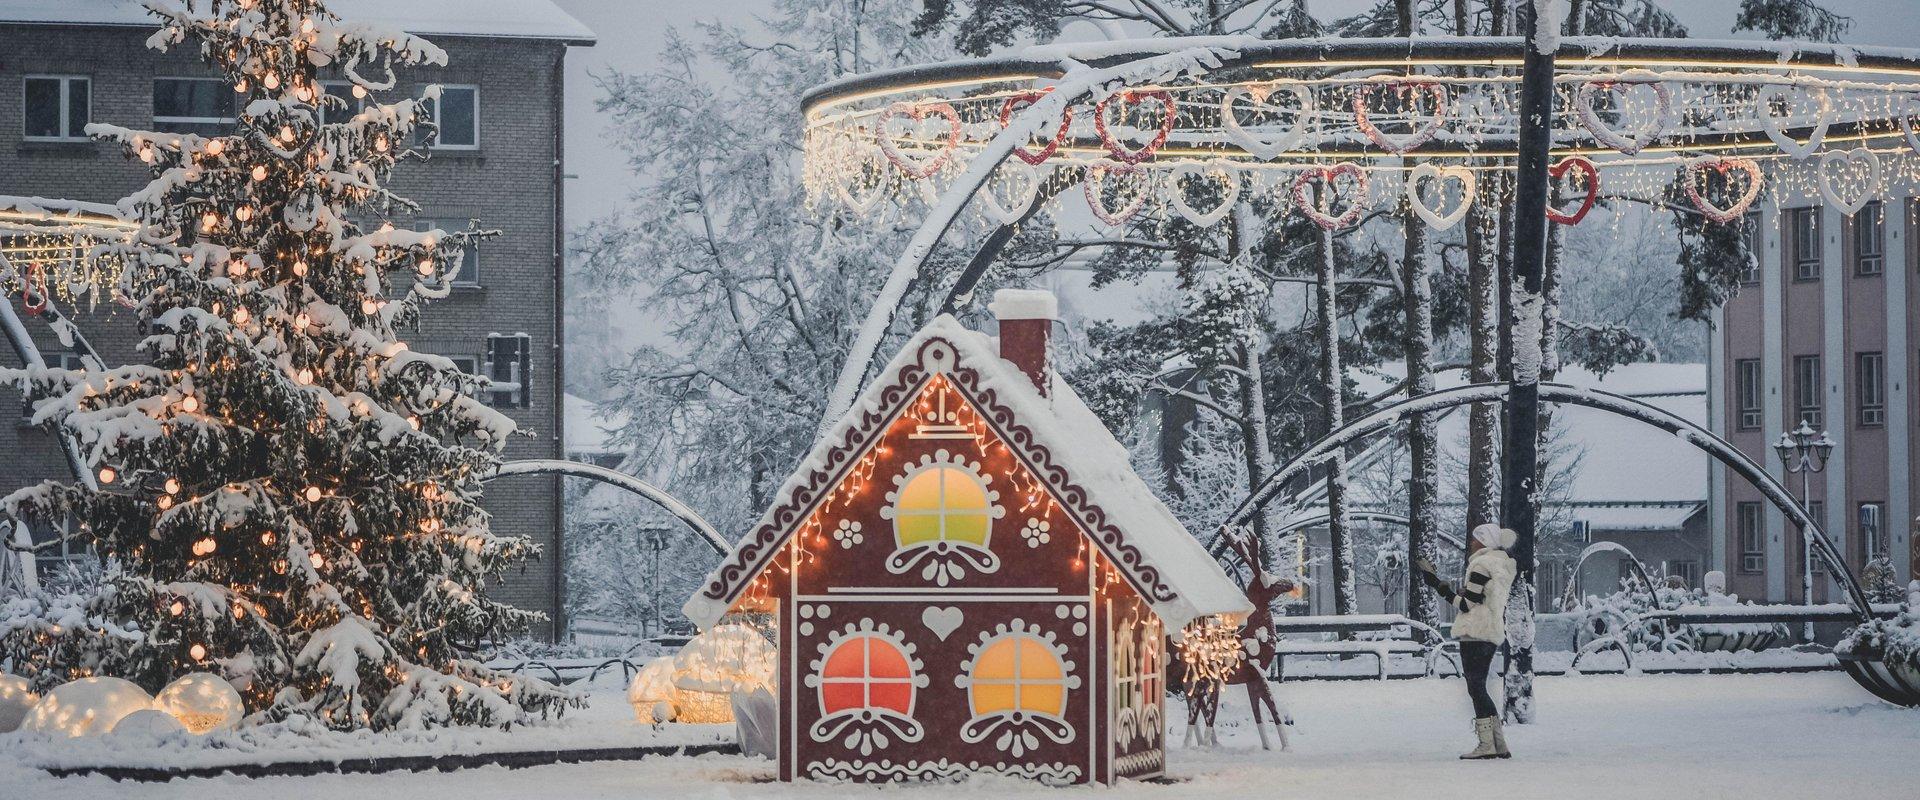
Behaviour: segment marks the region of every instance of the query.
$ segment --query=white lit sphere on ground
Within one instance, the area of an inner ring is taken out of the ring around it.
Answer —
[[[697,636],[678,652],[674,659],[674,708],[677,721],[692,723],[723,723],[733,721],[731,693],[770,687],[776,672],[777,651],[759,632],[750,626],[736,623],[719,625]]]
[[[179,678],[169,684],[155,697],[154,707],[173,716],[188,730],[195,734],[204,734],[236,725],[245,712],[244,703],[240,695],[228,681],[212,673],[192,673]]]
[[[116,738],[129,738],[155,740],[175,736],[187,736],[187,729],[172,715],[160,710],[150,708],[136,711],[126,716],[113,726],[111,733]]]
[[[10,732],[19,728],[27,714],[39,699],[38,695],[32,692],[29,684],[25,679],[9,674],[0,674],[0,733]]]
[[[95,736],[110,732],[117,723],[133,712],[152,708],[152,698],[140,687],[123,679],[107,677],[91,677],[68,683],[52,690],[34,706],[21,726],[21,730],[68,738]]]
[[[646,724],[655,724],[672,721],[674,717],[672,701],[676,693],[673,683],[674,657],[661,657],[650,661],[636,673],[627,690],[627,699],[634,709],[636,720]]]

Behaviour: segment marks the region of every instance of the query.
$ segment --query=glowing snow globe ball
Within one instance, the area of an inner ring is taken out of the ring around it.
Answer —
[[[634,710],[636,721],[645,724],[657,724],[675,720],[673,702],[677,693],[673,683],[675,659],[671,657],[661,657],[650,661],[636,673],[627,690],[627,698]]]
[[[9,732],[18,729],[29,712],[39,700],[39,696],[31,691],[30,685],[25,679],[9,674],[0,674],[0,733]]]
[[[58,737],[73,738],[96,736],[109,733],[118,722],[135,712],[152,708],[152,698],[140,687],[123,679],[108,677],[93,677],[70,682],[52,690],[34,706],[21,726],[21,730]]]
[[[722,723],[732,721],[731,695],[736,692],[751,692],[755,689],[771,687],[776,668],[777,651],[756,629],[742,624],[722,624],[692,639],[674,658],[673,684],[678,691],[676,709],[678,721],[694,723]]]
[[[114,738],[129,738],[155,740],[176,736],[184,736],[188,733],[186,727],[172,715],[158,709],[149,708],[133,712],[122,719],[113,726],[111,733]]]
[[[216,675],[202,672],[185,675],[168,684],[155,698],[154,707],[172,715],[189,731],[197,735],[225,729],[237,724],[246,711],[240,695],[228,681]]]

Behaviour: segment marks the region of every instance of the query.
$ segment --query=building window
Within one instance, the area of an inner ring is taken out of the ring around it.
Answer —
[[[1870,201],[1852,219],[1852,229],[1854,265],[1855,274],[1859,276],[1873,276],[1883,274],[1885,258],[1885,237],[1883,221],[1883,204],[1879,201]]]
[[[446,356],[458,371],[466,375],[477,377],[486,377],[482,369],[482,360],[479,356],[467,355],[459,355],[457,356]]]
[[[235,111],[235,92],[223,79],[159,78],[154,81],[153,98],[153,118],[156,131],[195,134],[205,136],[221,136],[232,132],[237,122]]]
[[[1763,521],[1760,502],[1741,502],[1736,504],[1735,520],[1740,556],[1739,571],[1744,574],[1756,574],[1764,572],[1766,561]]]
[[[509,334],[489,333],[487,339],[487,359],[484,365],[485,375],[492,383],[488,390],[488,404],[495,407],[526,408],[530,406],[530,367],[531,337],[524,333]]]
[[[1887,557],[1890,550],[1884,526],[1884,504],[1879,502],[1865,502],[1858,506],[1856,519],[1857,531],[1856,539],[1861,545],[1863,556],[1862,563]]]
[[[1740,430],[1758,429],[1762,423],[1762,378],[1761,365],[1759,359],[1737,359],[1735,363],[1738,417],[1737,425]]]
[[[23,134],[26,139],[42,141],[83,140],[87,137],[85,129],[90,120],[91,79],[81,76],[28,76],[23,81]]]
[[[1038,631],[1017,620],[1009,632],[990,637],[970,648],[971,658],[962,663],[963,672],[955,684],[966,689],[971,717],[960,729],[961,740],[968,743],[992,742],[1003,751],[1015,742],[1027,743],[1012,747],[1014,753],[1034,749],[1041,734],[1058,745],[1076,741],[1075,732],[1067,718],[1067,705],[1071,692],[1079,688],[1080,680],[1065,661],[1066,648],[1038,635]]]
[[[1787,210],[1788,232],[1792,273],[1796,281],[1811,281],[1821,279],[1821,243],[1820,208],[1798,208]]]
[[[1795,402],[1798,418],[1814,429],[1820,429],[1824,424],[1822,396],[1822,372],[1820,355],[1806,355],[1793,357]]]
[[[475,149],[479,146],[478,135],[478,90],[476,86],[442,85],[438,99],[427,99],[426,104],[438,130],[437,137],[428,142],[426,129],[420,129],[419,142],[440,149]]]
[[[1668,560],[1665,566],[1665,571],[1669,580],[1678,580],[1682,585],[1677,588],[1691,589],[1700,586],[1700,563],[1696,560]]]
[[[1742,237],[1747,253],[1747,260],[1740,273],[1740,281],[1744,284],[1754,284],[1760,281],[1760,266],[1763,255],[1763,241],[1761,222],[1761,213],[1756,210],[1743,214],[1742,225]]]
[[[453,285],[457,287],[477,287],[481,285],[480,271],[481,267],[477,243],[471,243],[462,249],[462,254],[453,278]],[[467,231],[473,225],[469,219],[414,219],[412,229],[419,232],[438,230],[449,232]],[[443,267],[438,273],[444,275],[449,271]]]
[[[371,104],[371,100],[364,98],[353,97],[353,83],[344,81],[329,81],[322,84],[328,99],[323,105],[321,111],[323,124],[331,125],[346,123]]]
[[[1883,424],[1885,411],[1885,356],[1878,352],[1863,352],[1856,354],[1856,377],[1857,424],[1864,427],[1876,427]]]

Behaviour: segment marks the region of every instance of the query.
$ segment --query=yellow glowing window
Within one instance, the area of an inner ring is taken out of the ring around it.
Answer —
[[[951,466],[938,466],[918,473],[900,490],[894,511],[897,544],[901,547],[943,541],[966,543],[985,547],[989,537],[992,511],[985,487],[967,470]]]
[[[1022,711],[1060,717],[1064,715],[1067,697],[1065,667],[1052,648],[1038,638],[1027,634],[1018,634],[1001,639],[991,644],[975,659],[971,673],[970,696],[972,714],[976,717],[997,712]]]

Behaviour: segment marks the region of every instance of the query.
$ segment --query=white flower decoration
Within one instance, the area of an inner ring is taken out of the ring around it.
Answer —
[[[1050,542],[1050,523],[1044,519],[1030,518],[1026,520],[1025,527],[1022,531],[1022,536],[1030,548],[1037,548],[1042,545]]]
[[[861,543],[864,539],[861,529],[861,523],[857,521],[844,519],[839,521],[838,526],[833,535],[843,549],[849,549]]]

